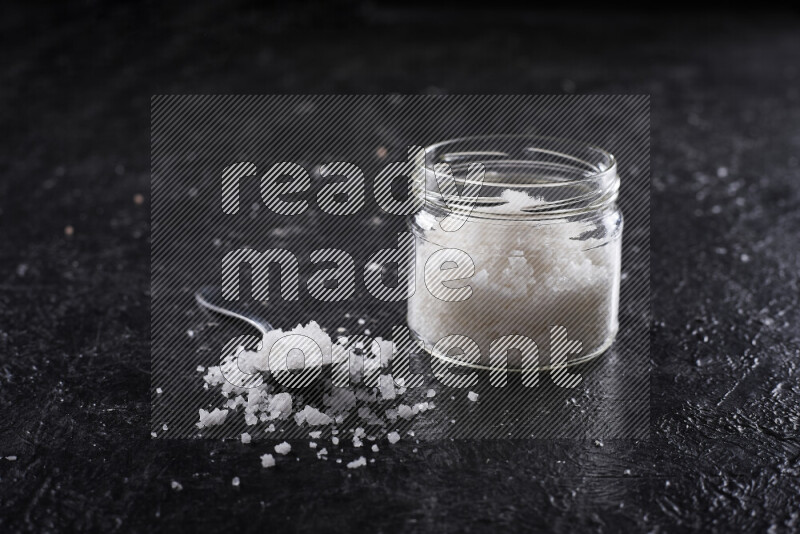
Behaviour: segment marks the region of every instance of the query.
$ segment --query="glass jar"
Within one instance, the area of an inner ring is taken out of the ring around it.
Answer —
[[[615,158],[604,150],[575,141],[531,136],[483,136],[442,142],[426,148],[424,207],[408,220],[415,239],[415,266],[414,291],[408,301],[408,325],[414,335],[434,356],[468,366],[495,369],[501,361],[511,370],[545,369],[585,362],[603,353],[613,343],[617,331],[623,219],[616,203],[619,183]]]

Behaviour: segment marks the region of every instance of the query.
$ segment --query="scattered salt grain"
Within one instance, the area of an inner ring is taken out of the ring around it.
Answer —
[[[150,433],[150,434],[152,438],[156,438],[157,437],[157,433],[153,431],[153,432]]]
[[[199,365],[196,369],[197,372],[205,372],[205,367],[201,365]]]
[[[162,425],[162,430],[166,431],[168,430],[168,426],[166,423]]]
[[[348,469],[353,469],[361,467],[368,465],[367,464],[366,458],[362,456],[355,460],[348,463],[347,466]]]
[[[304,419],[310,426],[328,425],[332,424],[333,420],[329,416],[310,406],[306,405],[302,412],[297,412],[303,414]]]
[[[173,480],[171,483],[171,488],[176,491],[182,491],[183,487],[178,481]]]
[[[394,444],[398,442],[401,438],[398,432],[394,431],[390,432],[387,436],[388,440],[391,444]]]
[[[319,439],[321,436],[322,432],[320,431],[314,431],[309,433],[310,437],[314,439]]]
[[[379,448],[377,444],[373,444],[371,449],[372,449],[373,452],[379,452]]]
[[[292,405],[292,399],[291,394],[284,392],[273,396],[270,400],[268,408],[269,412],[274,415],[275,418],[285,419],[291,413]]]
[[[11,455],[4,457],[9,461],[15,461],[17,460],[17,456],[15,455]]]
[[[290,444],[286,442],[282,442],[274,447],[275,452],[279,454],[284,455],[288,454],[291,450],[291,446]]]
[[[309,442],[309,447],[313,449],[316,449],[317,447],[317,443],[312,441]]]
[[[225,420],[229,412],[227,409],[223,410],[216,408],[213,411],[209,412],[203,409],[199,409],[199,421],[196,425],[200,428],[222,424]]]
[[[260,457],[261,461],[261,464],[263,468],[269,468],[275,466],[276,464],[275,460],[272,454],[265,454]]]
[[[339,441],[339,438],[335,436],[334,435],[331,439],[332,444],[334,445],[338,445]]]
[[[158,387],[160,388],[156,388],[156,393],[160,395],[160,394],[164,393],[163,392],[162,388]]]
[[[432,398],[436,395],[436,391],[433,389],[428,389],[426,395],[428,398]]]
[[[470,401],[472,402],[476,402],[478,399],[479,395],[476,393],[472,391],[470,391],[467,396]]]
[[[233,477],[232,482],[232,486],[237,487],[239,487],[240,483],[240,481],[239,477]]]
[[[415,414],[412,407],[402,404],[397,407],[397,412],[399,416],[405,419],[408,419],[414,416]]]
[[[241,434],[241,442],[244,444],[248,444],[251,442],[251,438],[252,439],[250,434],[245,432]]]
[[[379,388],[381,395],[384,400],[392,400],[396,398],[396,393],[394,381],[391,375],[379,375]]]
[[[359,319],[358,319],[357,323],[360,325],[364,325],[366,321],[362,318],[361,318]]]

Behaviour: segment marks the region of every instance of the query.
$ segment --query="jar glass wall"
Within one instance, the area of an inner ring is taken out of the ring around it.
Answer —
[[[507,368],[521,370],[538,369],[584,362],[603,353],[613,342],[617,331],[621,256],[622,217],[616,203],[619,183],[614,156],[596,147],[567,140],[527,136],[487,136],[443,142],[426,149],[424,208],[410,218],[409,224],[415,237],[415,289],[408,301],[408,326],[435,356],[471,366],[496,367],[495,357],[505,355]],[[479,354],[453,347],[452,336],[464,336],[474,342]],[[448,183],[447,171],[451,171],[453,180]]]

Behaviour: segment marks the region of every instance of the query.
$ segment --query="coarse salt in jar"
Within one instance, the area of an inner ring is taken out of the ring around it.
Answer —
[[[424,207],[408,220],[415,239],[414,290],[408,301],[408,324],[414,336],[436,357],[472,367],[496,369],[499,363],[511,370],[545,369],[585,362],[603,353],[613,342],[617,332],[623,219],[616,203],[619,185],[615,157],[602,149],[579,142],[543,137],[509,135],[466,138],[434,144],[426,149]]]

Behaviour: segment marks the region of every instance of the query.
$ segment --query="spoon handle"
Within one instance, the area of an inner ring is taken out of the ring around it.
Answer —
[[[267,321],[242,308],[238,301],[227,301],[223,299],[219,289],[212,286],[206,286],[195,292],[195,299],[201,307],[213,312],[240,320],[257,329],[263,337],[274,328]]]

